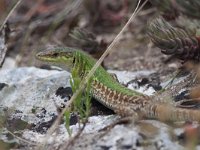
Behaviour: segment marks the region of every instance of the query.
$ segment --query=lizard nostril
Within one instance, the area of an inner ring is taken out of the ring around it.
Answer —
[[[73,58],[73,65],[75,62],[75,58]]]

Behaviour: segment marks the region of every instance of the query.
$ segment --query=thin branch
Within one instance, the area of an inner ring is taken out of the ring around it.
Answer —
[[[70,149],[69,146],[72,146],[77,138],[80,136],[86,126],[87,121],[85,121],[83,125],[78,131],[76,134],[77,135],[74,135],[71,139],[70,137],[70,141],[69,139],[66,144],[62,145],[64,146],[59,149],[61,150],[65,150]]]
[[[18,140],[33,146],[37,146],[37,144],[29,141],[16,135],[7,129],[6,130],[7,132],[15,138],[18,139]]]
[[[6,23],[10,17],[11,15],[17,7],[21,2],[23,0],[19,0],[10,11],[9,13],[0,27],[0,31],[1,31]]]
[[[37,144],[29,141],[18,136],[11,132],[10,130],[6,129],[7,132],[15,138],[19,140],[20,141],[22,141],[29,144],[30,145],[37,146]],[[1,124],[0,127],[2,130],[4,128]]]

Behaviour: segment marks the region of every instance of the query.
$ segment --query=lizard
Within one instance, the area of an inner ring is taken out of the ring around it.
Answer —
[[[189,109],[185,108],[180,108],[166,102],[159,101],[155,101],[154,97],[145,95],[145,94],[130,89],[122,85],[118,82],[100,65],[95,72],[92,78],[91,86],[91,90],[90,92],[95,99],[121,116],[132,117],[135,119],[144,118],[161,120],[162,121],[196,121],[200,122],[200,110]],[[79,76],[83,79],[88,73],[95,64],[96,60],[81,50],[73,48],[67,47],[54,47],[41,51],[36,54],[36,58],[41,61],[50,62],[58,64],[64,64],[69,71],[73,69],[77,69]]]

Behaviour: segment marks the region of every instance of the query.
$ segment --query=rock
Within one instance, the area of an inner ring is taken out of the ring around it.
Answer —
[[[57,109],[54,100],[56,96],[55,95],[56,90],[60,87],[69,87],[69,82],[70,74],[65,71],[52,71],[54,70],[49,71],[32,67],[28,68],[24,68],[10,69],[5,69],[0,71],[0,77],[1,75],[0,81],[1,85],[5,84],[4,88],[0,92],[0,100],[1,98],[0,104],[2,107],[6,107],[13,110],[17,110],[21,112],[22,119],[30,123],[34,123],[38,122],[42,118],[48,121],[47,115],[51,118],[53,114],[57,116]],[[41,113],[42,110],[46,110],[45,117],[39,117],[37,113]]]
[[[48,147],[52,149],[56,149],[66,142],[69,138],[67,131],[63,122],[59,125],[56,133],[47,138],[45,134],[48,129],[56,118],[58,114],[57,108],[67,103],[72,94],[69,83],[70,73],[66,71],[46,70],[33,67],[23,67],[25,68],[5,69],[0,70],[0,111],[2,116],[4,113],[5,125],[4,123],[5,130],[0,137],[4,142],[13,142],[6,137],[8,132],[6,132],[7,129],[12,130],[13,133],[20,131],[22,138],[23,138],[31,142],[35,142],[39,145],[43,140],[47,139]],[[80,138],[76,139],[76,144],[73,145],[73,149],[128,149],[146,148],[153,149],[182,149],[182,146],[174,142],[170,132],[171,128],[167,125],[158,121],[142,121],[138,124],[127,124],[117,125],[108,130],[102,130],[120,118],[116,115],[108,115],[106,116],[93,116],[88,118],[88,122]],[[147,76],[153,72],[135,72],[137,73],[113,71],[111,73],[115,73],[120,81],[126,81],[125,84],[141,74],[142,74]],[[70,127],[72,131],[72,135],[75,135],[79,129],[79,125],[76,120]],[[24,147],[29,147],[24,142]],[[122,78],[126,74],[126,80]],[[17,140],[14,141],[16,145],[16,142],[21,143]],[[15,126],[19,126],[16,131]],[[149,94],[148,90],[145,94]],[[148,142],[148,145],[143,144]]]

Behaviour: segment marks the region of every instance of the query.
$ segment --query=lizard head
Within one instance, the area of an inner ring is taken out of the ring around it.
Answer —
[[[65,47],[66,48],[60,47],[62,48],[57,47],[59,48],[49,48],[40,52],[36,54],[36,58],[42,61],[57,63],[69,65],[69,66],[73,65],[74,60],[74,56],[75,50],[71,48]]]

